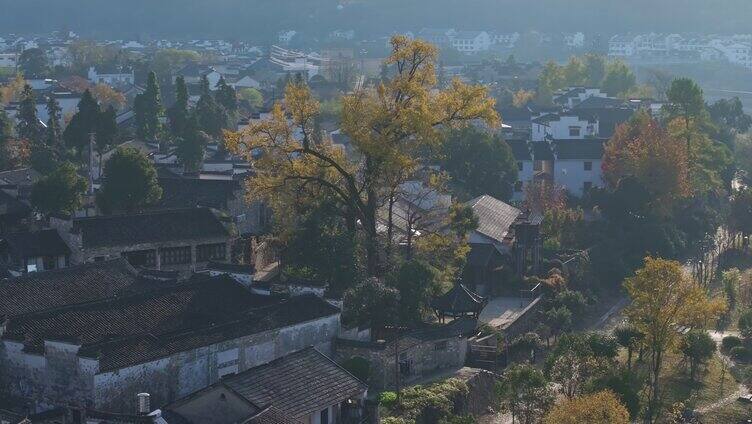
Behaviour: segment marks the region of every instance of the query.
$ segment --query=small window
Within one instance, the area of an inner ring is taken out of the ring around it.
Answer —
[[[516,181],[514,185],[514,191],[518,193],[522,192],[523,190],[523,185],[522,181]]]
[[[581,129],[580,127],[572,126],[573,127],[569,127],[569,136],[572,137],[579,137],[581,133]]]
[[[585,161],[587,162],[584,162],[584,170],[587,171],[592,171],[592,167],[593,163],[589,161]]]
[[[162,265],[168,265],[191,264],[191,246],[185,246],[181,247],[166,248],[161,250],[161,261]]]
[[[226,259],[226,245],[223,243],[214,244],[200,245],[197,246],[197,262],[203,262],[213,260],[218,260],[222,261]]]
[[[323,424],[328,424],[329,422],[329,409],[327,408],[323,410],[321,410],[320,415],[320,423]]]
[[[520,162],[517,162],[518,171],[523,171],[524,169],[524,167],[523,162],[519,161]]]
[[[586,181],[583,185],[583,192],[586,193],[591,190],[592,186],[592,182]]]
[[[435,343],[434,348],[435,351],[446,351],[447,349],[447,343],[446,341],[443,341]]]

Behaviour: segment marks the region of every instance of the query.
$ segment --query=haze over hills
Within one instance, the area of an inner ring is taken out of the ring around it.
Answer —
[[[747,31],[752,20],[752,2],[745,0],[574,0],[367,0],[343,2],[336,0],[134,0],[126,2],[107,0],[1,0],[0,26],[3,30],[23,33],[67,29],[78,31],[84,35],[125,36],[148,35],[178,37],[212,36],[245,38],[271,36],[281,29],[292,28],[313,33],[339,28],[354,29],[362,34],[381,34],[385,30],[405,30],[428,26],[449,26],[466,29],[488,28],[509,31],[537,30],[546,32],[577,31],[607,34],[634,31],[729,33]]]

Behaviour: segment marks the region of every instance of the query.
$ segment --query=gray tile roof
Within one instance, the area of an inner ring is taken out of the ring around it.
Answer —
[[[9,253],[16,257],[21,258],[64,255],[70,254],[70,250],[68,246],[62,239],[56,229],[47,229],[33,232],[29,231],[0,235],[0,242],[4,242],[7,246]]]
[[[101,372],[123,368],[204,346],[293,325],[337,314],[340,310],[315,296],[298,296],[287,299],[253,294],[227,275],[215,277],[199,276],[186,283],[166,284],[161,288],[79,304],[69,305],[14,317],[9,320],[3,338],[23,342],[28,351],[41,351],[45,340],[69,341],[81,345],[79,356],[98,358]]]
[[[44,272],[32,273],[0,283],[0,315],[11,316],[69,305],[83,303],[142,290],[154,283],[153,281],[146,281],[138,277],[138,272],[124,259],[120,258],[114,260],[99,262]]]
[[[509,230],[511,226],[520,214],[520,210],[506,203],[487,195],[483,195],[467,202],[475,214],[478,218],[478,227],[476,231],[498,242],[502,242]]]
[[[367,389],[365,384],[317,350],[311,347],[275,360],[267,364],[256,367],[239,374],[227,377],[225,384],[256,405],[271,405],[295,418],[301,418],[308,414],[319,411],[328,406],[339,403],[348,399],[362,396]]]
[[[99,216],[74,220],[74,229],[82,232],[83,248],[113,247],[137,244],[225,237],[229,236],[229,232],[209,208],[187,208],[182,209],[159,211],[128,215]]]

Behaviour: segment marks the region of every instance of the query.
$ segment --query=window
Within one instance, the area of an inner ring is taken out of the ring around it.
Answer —
[[[123,252],[122,254],[131,265],[141,267],[156,267],[156,250],[139,250],[141,251]]]
[[[514,191],[518,193],[523,191],[523,185],[522,181],[516,181],[514,185]]]
[[[201,245],[197,246],[197,262],[204,262],[212,260],[225,260],[226,256],[226,245],[223,243],[218,243],[216,244],[211,244]]]
[[[579,127],[574,126],[570,126],[569,129],[569,136],[572,137],[578,137],[580,136],[581,128]]]
[[[191,263],[191,248],[192,247],[188,246],[181,247],[165,248],[160,251],[161,257],[161,265],[170,265],[187,264]]]
[[[57,268],[57,257],[55,256],[47,256],[43,257],[43,264],[44,270],[52,270]]]
[[[589,161],[585,161],[587,162],[584,162],[584,170],[587,171],[592,171],[592,167],[593,163]]]
[[[524,170],[524,166],[523,162],[519,161],[518,163],[517,161],[517,165],[518,171],[522,171]]]
[[[435,343],[434,348],[435,351],[446,351],[447,349],[447,343],[446,341],[443,341]]]
[[[535,161],[534,164],[534,171],[541,171],[542,169],[542,161]]]
[[[327,408],[320,412],[320,423],[323,424],[328,424],[329,422],[329,409]]]
[[[592,188],[592,182],[586,181],[583,185],[583,192],[586,193]]]

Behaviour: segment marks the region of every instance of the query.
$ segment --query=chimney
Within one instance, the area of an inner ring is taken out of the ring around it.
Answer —
[[[138,415],[147,415],[151,412],[150,409],[150,395],[147,393],[137,393],[138,405]]]

